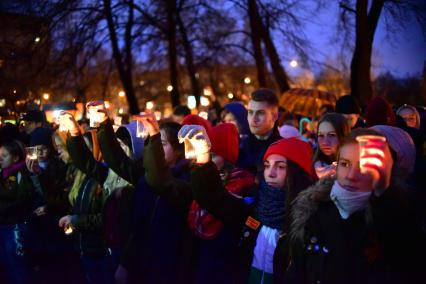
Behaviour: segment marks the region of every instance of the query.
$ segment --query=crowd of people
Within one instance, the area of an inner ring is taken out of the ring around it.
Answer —
[[[297,116],[279,107],[277,95],[270,89],[258,89],[252,93],[246,107],[240,102],[227,103],[211,121],[194,114],[185,106],[177,106],[172,117],[158,121],[153,114],[136,115],[130,123],[114,126],[102,100],[87,103],[87,111],[96,114],[96,124],[76,120],[71,113],[62,112],[58,125],[47,123],[43,111],[29,110],[19,125],[3,124],[0,129],[0,283],[252,283],[425,283],[426,277],[424,271],[426,240],[426,198],[425,113],[410,104],[393,109],[385,99],[376,96],[362,112],[354,97],[349,95],[341,97],[333,109],[327,108],[318,119]],[[147,133],[146,137],[139,134],[142,129]]]

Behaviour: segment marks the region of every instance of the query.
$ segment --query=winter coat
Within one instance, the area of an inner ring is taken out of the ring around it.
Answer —
[[[228,193],[222,184],[218,170],[213,162],[209,162],[193,169],[191,177],[191,186],[195,200],[210,213],[221,220],[234,231],[239,233],[239,240],[235,268],[236,283],[246,283],[248,279],[254,255],[254,251],[257,243],[259,234],[263,228],[268,229],[257,219],[255,207],[256,201],[250,204],[244,199],[238,198]]]
[[[388,188],[382,196],[378,197],[372,194],[368,207],[351,215],[345,220],[341,218],[338,209],[330,199],[330,193],[334,180],[330,179],[325,179],[301,193],[295,201],[292,212],[293,221],[289,237],[285,239],[287,244],[280,243],[282,257],[291,256],[290,264],[285,272],[285,260],[280,272],[280,283],[416,283],[419,271],[416,262],[425,263],[414,256],[422,251],[421,236],[414,216],[405,202],[403,192],[397,187]],[[291,248],[289,252],[282,248],[286,246]]]
[[[67,191],[70,186],[69,180],[66,179],[67,171],[67,165],[57,157],[52,157],[48,160],[46,169],[43,169],[40,175],[31,175],[33,183],[38,190],[41,200],[39,206],[45,206],[46,212],[50,215],[62,216],[69,211],[68,193]]]
[[[275,125],[272,132],[269,137],[265,140],[261,140],[257,139],[254,135],[250,133],[246,139],[240,141],[240,147],[238,159],[236,166],[240,168],[246,169],[255,174],[259,177],[263,175],[263,157],[268,147],[274,142],[280,139],[282,139],[276,126]]]
[[[169,181],[173,180],[189,180],[189,164],[185,159],[170,170],[165,166],[160,134],[148,138],[144,150],[144,166],[146,170],[146,178],[142,176],[136,186],[134,198],[134,228],[123,254],[121,264],[130,271],[135,281],[147,283],[189,283],[190,276],[192,248],[192,238],[186,224],[186,212],[192,199],[189,187],[185,186],[179,187],[179,183]],[[161,182],[157,180],[157,176],[161,177]],[[165,167],[159,168],[159,164]]]
[[[32,212],[32,199],[34,195],[34,191],[29,172],[23,162],[23,166],[4,177],[3,171],[0,171],[0,224],[13,224],[22,223],[28,220]]]
[[[105,122],[101,124],[98,130],[97,135],[98,140],[99,144],[103,157],[109,168],[111,168],[117,175],[121,177],[127,181],[131,184],[135,186],[137,185],[139,180],[144,174],[143,160],[139,159],[135,160],[128,157],[123,150],[115,137],[115,134],[110,120],[106,120]]]
[[[67,146],[73,162],[79,170],[76,176],[75,181],[70,193],[71,198],[72,212],[71,222],[75,229],[75,235],[76,245],[81,254],[93,257],[100,257],[108,254],[104,233],[103,218],[102,214],[104,205],[108,196],[99,181],[104,181],[108,173],[108,168],[97,162],[93,157],[90,151],[86,146],[82,136],[69,137],[67,141]],[[82,171],[83,169],[87,174]]]

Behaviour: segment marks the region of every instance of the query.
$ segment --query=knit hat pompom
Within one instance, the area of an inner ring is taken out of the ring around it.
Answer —
[[[199,116],[194,114],[190,114],[190,115],[185,116],[181,124],[184,125],[198,125],[203,126],[208,132],[212,127],[210,121],[207,120]]]
[[[264,156],[264,162],[271,154],[277,154],[282,156],[290,160],[298,165],[307,173],[313,177],[312,156],[312,149],[308,143],[301,140],[297,138],[290,138],[288,139],[281,139],[277,141],[270,145],[266,152]]]
[[[239,151],[239,144],[238,133],[237,129],[235,125],[231,123],[222,123],[212,128],[207,132],[211,143],[211,152],[212,152],[222,157],[226,160],[234,164],[237,162]]]
[[[393,113],[391,105],[382,97],[376,96],[369,103],[366,108],[365,117],[368,128],[375,125],[389,125],[394,126],[396,121],[395,114]]]
[[[350,95],[346,95],[341,97],[337,100],[335,110],[337,113],[346,114],[360,114],[361,112],[360,108],[354,96]]]

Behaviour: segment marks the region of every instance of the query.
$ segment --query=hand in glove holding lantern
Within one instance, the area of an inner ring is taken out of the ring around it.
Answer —
[[[205,164],[210,160],[210,156],[209,152],[211,147],[211,144],[205,128],[199,125],[183,125],[178,134],[178,137],[182,144],[182,140],[186,143],[190,143],[194,149],[194,155],[196,159],[196,164]],[[187,151],[187,147],[185,147],[185,151]]]

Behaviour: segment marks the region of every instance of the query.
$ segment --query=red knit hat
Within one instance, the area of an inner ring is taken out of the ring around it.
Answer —
[[[375,125],[388,125],[392,126],[395,125],[396,118],[394,113],[393,113],[391,105],[382,97],[376,96],[369,103],[366,108],[365,117],[368,128]]]
[[[192,114],[188,114],[190,115],[185,116],[181,124],[184,125],[198,125],[203,126],[208,132],[212,127],[210,121],[207,120],[197,115]]]
[[[266,152],[264,156],[264,161],[272,154],[277,154],[285,157],[298,165],[310,175],[313,176],[312,159],[312,150],[309,144],[297,138],[290,138],[288,139],[281,139],[277,141],[270,145]]]
[[[237,162],[239,151],[239,144],[238,133],[237,129],[235,125],[231,123],[222,123],[210,129],[207,133],[211,142],[211,152],[212,152],[222,157],[226,160],[234,164]]]

